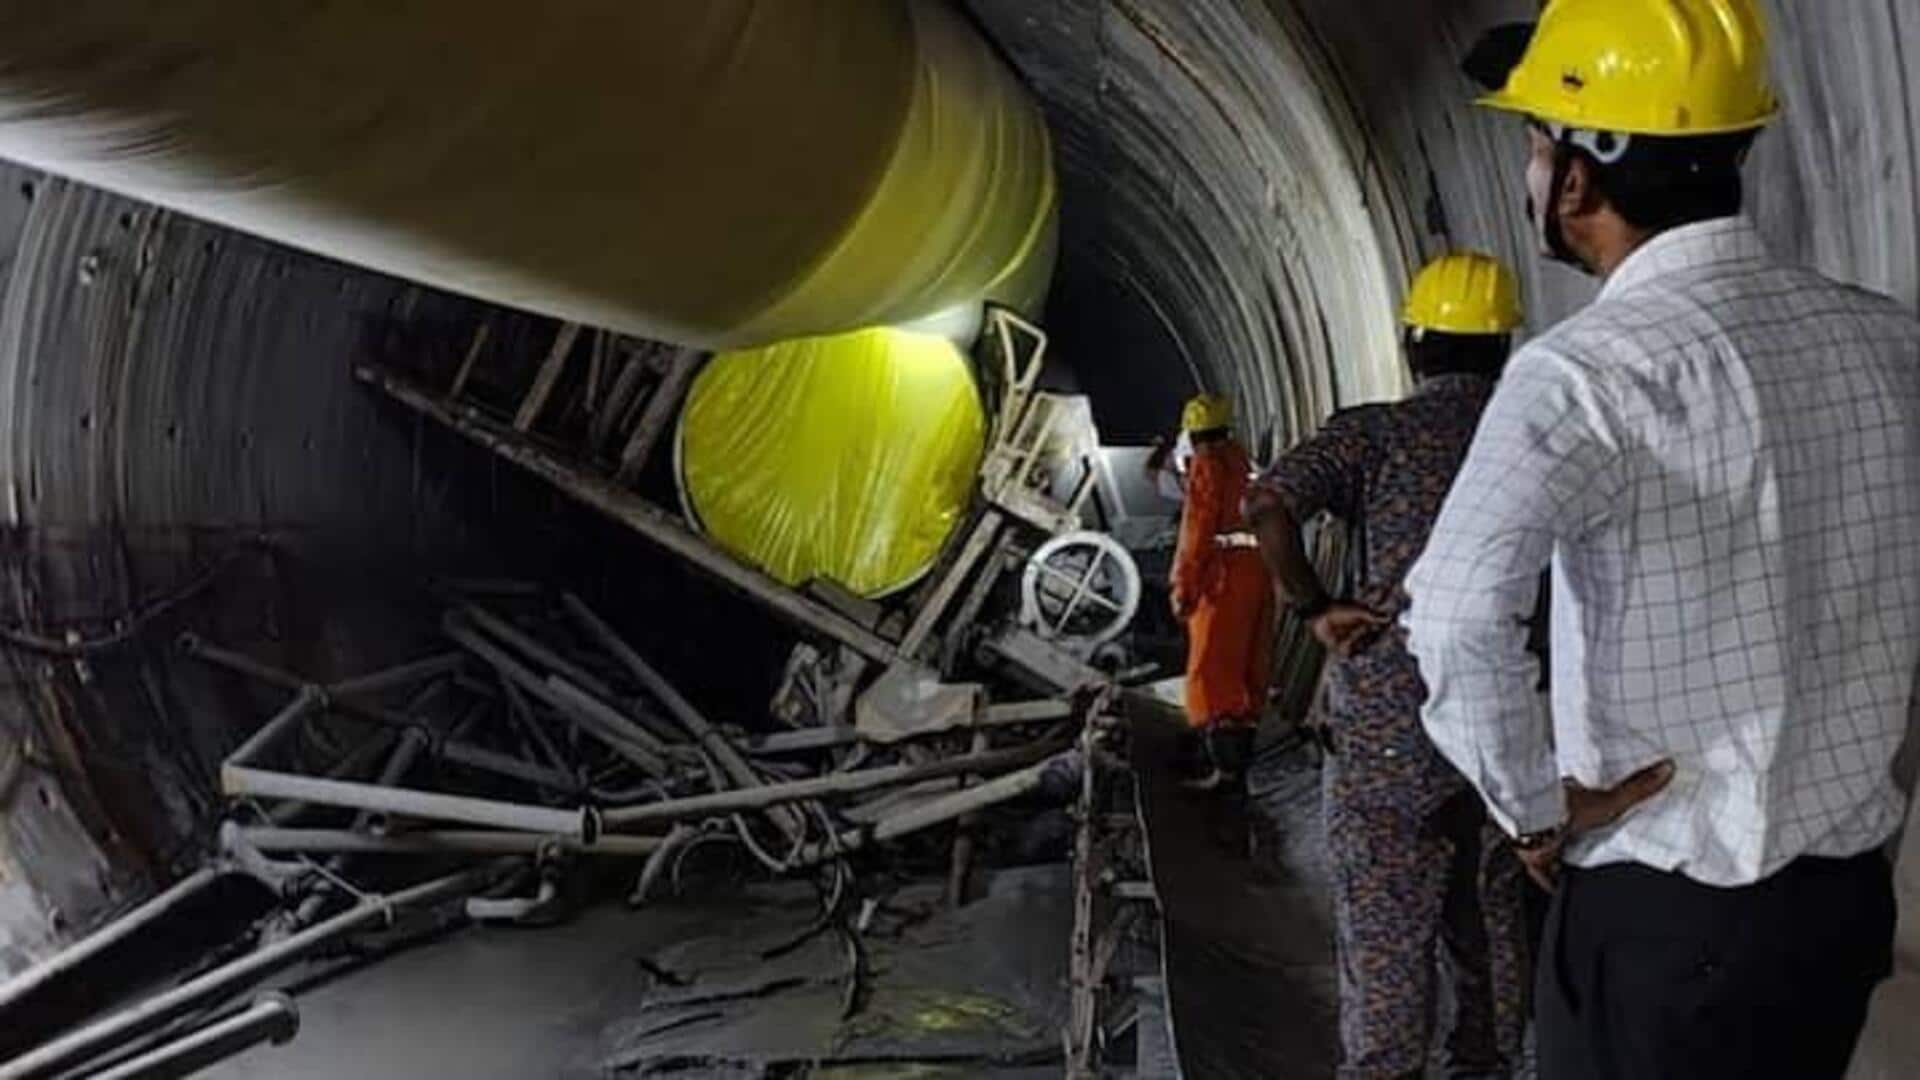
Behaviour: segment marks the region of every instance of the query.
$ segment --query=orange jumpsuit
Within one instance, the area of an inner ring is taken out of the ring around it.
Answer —
[[[1223,546],[1215,538],[1249,531],[1241,509],[1252,469],[1247,453],[1231,441],[1197,446],[1189,468],[1188,488],[1173,576],[1174,600],[1188,616],[1189,649],[1185,691],[1189,722],[1197,728],[1222,723],[1257,723],[1266,701],[1275,627],[1272,586],[1257,548]]]

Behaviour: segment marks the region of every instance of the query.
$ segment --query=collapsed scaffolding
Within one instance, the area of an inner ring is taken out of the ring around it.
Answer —
[[[990,430],[975,506],[924,583],[890,611],[820,583],[791,589],[733,558],[630,487],[664,437],[698,366],[697,353],[641,346],[617,360],[609,338],[596,337],[586,378],[562,379],[581,330],[567,324],[508,418],[463,397],[487,342],[484,326],[445,391],[394,370],[363,365],[356,377],[592,506],[757,602],[801,631],[766,725],[717,722],[688,700],[582,598],[512,582],[443,582],[445,653],[325,685],[189,634],[179,642],[184,655],[287,694],[285,704],[222,762],[220,784],[234,811],[220,828],[218,861],[73,948],[0,987],[0,1009],[156,920],[227,873],[248,874],[282,899],[247,956],[66,1033],[0,1067],[0,1080],[141,1061],[145,1076],[212,1060],[298,1029],[292,1003],[272,996],[206,1023],[205,1012],[340,936],[390,918],[395,909],[463,900],[468,918],[537,921],[556,906],[566,870],[578,860],[631,860],[634,904],[674,886],[689,855],[718,842],[746,853],[767,873],[821,875],[820,931],[849,938],[848,1011],[858,1008],[861,968],[850,859],[1050,787],[1075,805],[1071,1015],[1061,1049],[1071,1075],[1096,1076],[1104,1052],[1139,1016],[1110,970],[1122,935],[1138,931],[1135,904],[1149,902],[1117,769],[1119,686],[1152,673],[1121,642],[1140,602],[1141,576],[1126,546],[1082,524],[1091,501],[1110,525],[1121,503],[1084,399],[1038,391],[1046,334],[1007,311],[990,311],[984,336]],[[381,896],[353,882],[354,857],[430,857],[473,865]],[[540,422],[562,384],[600,406],[569,442],[541,431]],[[950,844],[948,902],[966,900],[976,833],[961,827]]]

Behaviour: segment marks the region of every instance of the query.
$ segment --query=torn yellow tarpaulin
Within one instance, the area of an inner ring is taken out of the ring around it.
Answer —
[[[723,548],[791,586],[822,577],[869,598],[910,584],[930,567],[968,504],[984,445],[985,416],[967,359],[946,338],[896,329],[871,329],[717,355],[693,383],[681,421],[678,445],[682,490],[692,517]]]

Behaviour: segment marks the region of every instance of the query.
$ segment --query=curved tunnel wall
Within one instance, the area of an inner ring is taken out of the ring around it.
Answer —
[[[1455,245],[1486,246],[1518,262],[1535,325],[1546,325],[1592,295],[1592,283],[1533,258],[1520,200],[1521,138],[1513,123],[1466,107],[1472,89],[1456,63],[1484,26],[1532,15],[1532,0],[965,0],[965,5],[1034,89],[1053,123],[1062,194],[1062,278],[1049,319],[1087,387],[1140,425],[1172,411],[1196,384],[1235,392],[1267,445],[1289,443],[1338,405],[1396,394],[1402,387],[1391,314],[1407,273],[1421,258]],[[377,563],[386,552],[471,547],[485,516],[434,481],[475,460],[376,410],[344,375],[369,323],[410,330],[425,347],[459,349],[478,318],[520,318],[55,181],[18,195],[38,175],[14,169],[0,188],[0,248],[12,268],[0,328],[0,477],[8,485],[6,617],[50,628],[105,614],[178,583],[238,530],[277,529],[309,535],[319,563]],[[1759,143],[1749,174],[1753,212],[1781,252],[1913,303],[1920,300],[1920,182],[1915,162],[1920,17],[1902,0],[1777,0],[1775,64],[1787,114]],[[12,769],[0,738],[0,968],[19,963],[144,885],[131,838],[101,839],[93,795],[35,767]],[[74,667],[15,657],[0,688],[0,731],[40,730],[56,702],[73,718],[72,738],[132,749],[181,778],[192,772],[184,739],[167,734],[136,670],[106,672],[83,701]],[[231,616],[263,643],[279,633],[251,610]],[[410,524],[424,502],[450,531]],[[217,733],[199,736],[202,755],[220,748]],[[279,587],[263,574],[233,586]]]
[[[1261,443],[1303,430],[1336,405],[1392,396],[1404,387],[1392,309],[1410,258],[1407,224],[1370,151],[1363,117],[1351,109],[1336,70],[1297,9],[1281,4],[1163,0],[968,0],[969,7],[1042,99],[1059,148],[1062,195],[1062,266],[1056,296],[1127,296],[1163,332],[1148,343],[1095,333],[1062,345],[1076,359],[1081,385],[1099,397],[1126,397],[1148,387],[1173,396],[1158,404],[1169,427],[1180,396],[1201,388],[1235,395]],[[1137,408],[1127,408],[1119,429],[1138,428]],[[1077,326],[1075,312],[1054,310],[1054,322]]]
[[[491,549],[491,502],[472,495],[471,464],[455,437],[374,410],[348,374],[355,359],[453,346],[489,317],[503,349],[532,340],[550,324],[303,254],[14,165],[0,168],[0,510],[0,623],[58,641],[109,638],[128,614],[217,568],[208,588],[179,610],[200,631],[315,675],[364,669],[401,647],[374,597],[384,585],[475,560]],[[8,646],[0,670],[0,970],[10,970],[194,856],[192,827],[214,804],[211,768],[249,718],[272,705],[168,657],[170,618],[124,645],[76,657]],[[270,541],[271,558],[250,545]]]
[[[1130,296],[1163,335],[1103,338],[1104,320],[1055,309],[1049,319],[1075,331],[1062,347],[1080,358],[1083,386],[1155,393],[1161,427],[1171,426],[1179,395],[1200,384],[1235,392],[1268,445],[1285,445],[1313,427],[1334,406],[1394,395],[1402,384],[1390,310],[1411,271],[1424,259],[1461,245],[1488,249],[1514,262],[1525,284],[1530,323],[1547,327],[1593,296],[1594,282],[1536,257],[1524,212],[1524,144],[1515,121],[1469,107],[1476,90],[1458,65],[1480,33],[1495,24],[1537,18],[1537,0],[1054,0],[1044,4],[967,0],[968,5],[1042,97],[1060,144],[1064,250],[1056,298]],[[1920,179],[1917,175],[1920,13],[1900,0],[1769,0],[1784,118],[1759,141],[1748,170],[1750,210],[1779,253],[1912,303],[1920,300]],[[1149,410],[1130,403],[1119,426],[1133,430]]]

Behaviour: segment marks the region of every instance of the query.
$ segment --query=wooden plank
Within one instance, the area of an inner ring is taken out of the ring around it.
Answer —
[[[882,663],[891,662],[897,653],[894,644],[821,604],[807,598],[728,555],[686,526],[679,518],[607,478],[554,455],[525,436],[483,416],[477,409],[451,407],[444,399],[395,374],[363,364],[355,369],[356,378],[380,389],[397,401],[448,427],[499,456],[555,486],[564,493],[614,519],[650,541],[805,628],[843,643],[863,656]]]
[[[936,625],[995,537],[1005,518],[997,511],[990,509],[983,512],[956,558],[941,570],[942,575],[936,588],[922,603],[901,643],[901,654],[911,657],[917,656],[932,633]]]
[[[483,322],[477,329],[464,359],[448,392],[450,397],[457,398],[463,393],[477,362],[489,339],[491,331],[491,324]]]
[[[529,393],[523,401],[513,421],[515,431],[524,432],[529,431],[545,406],[564,369],[565,362],[583,328],[579,323],[567,323],[562,325]]]
[[[630,484],[638,477],[655,446],[672,421],[699,365],[702,355],[697,349],[679,349],[672,356],[667,373],[654,389],[621,454],[617,476],[621,483]]]
[[[589,367],[584,394],[584,410],[589,417],[594,415],[598,406],[600,386],[603,380],[603,370],[611,359],[613,335],[609,331],[595,330],[589,352]]]
[[[632,403],[641,393],[642,382],[650,367],[644,355],[628,349],[613,379],[604,400],[590,419],[588,437],[589,451],[597,457],[608,448],[622,420],[629,414]]]

